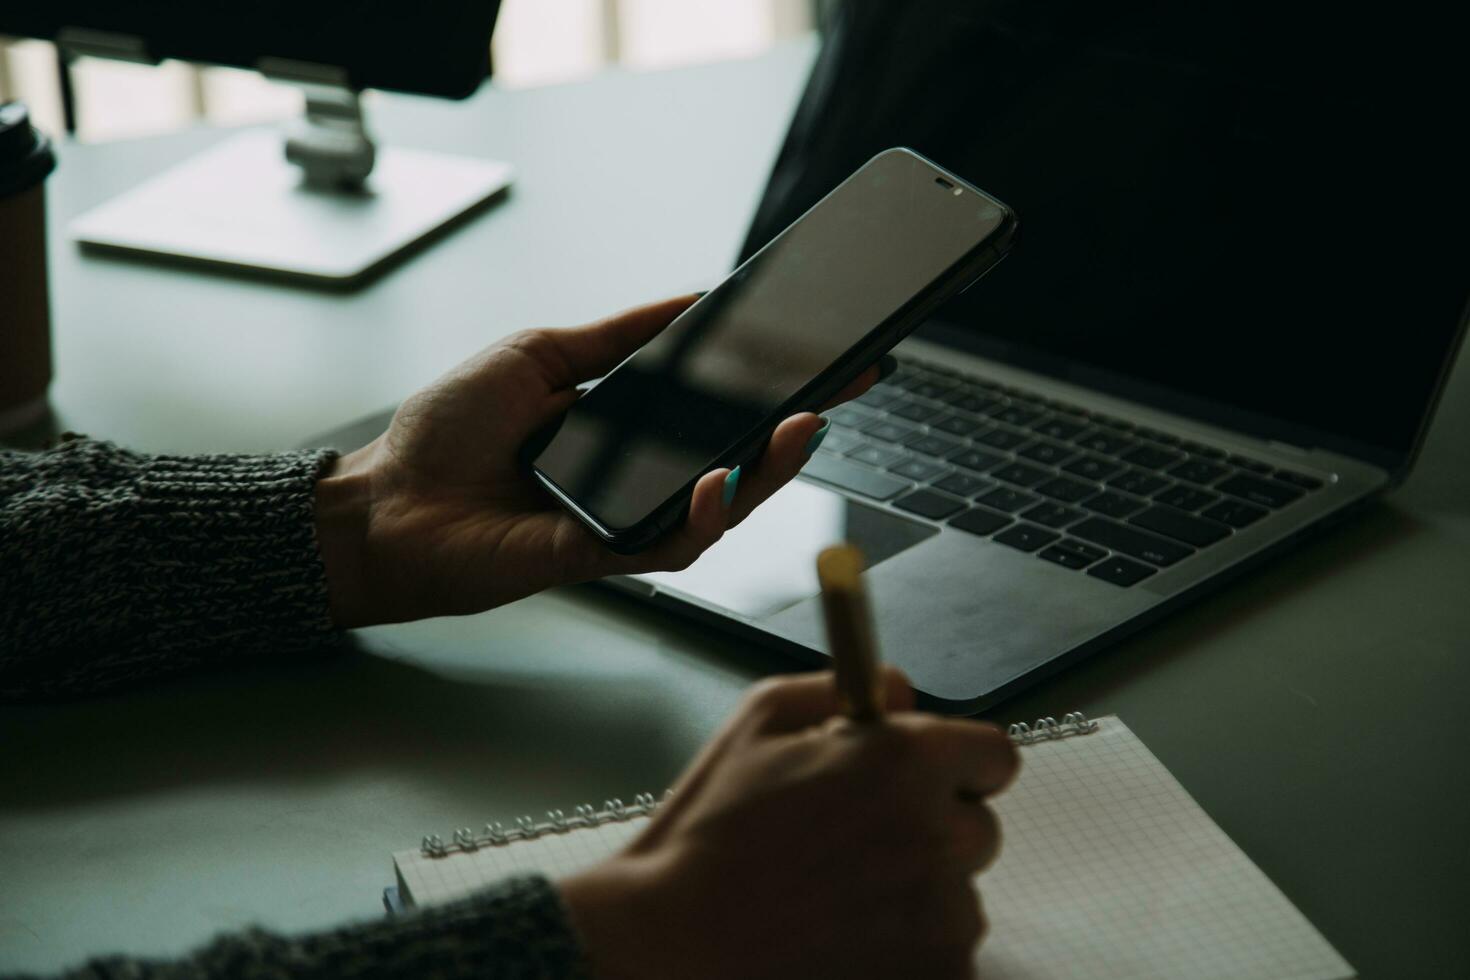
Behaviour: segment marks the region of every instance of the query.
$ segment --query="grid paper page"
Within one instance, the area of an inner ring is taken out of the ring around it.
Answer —
[[[535,839],[504,846],[487,846],[470,853],[456,853],[442,858],[426,857],[418,850],[395,853],[394,858],[403,895],[415,905],[424,906],[456,900],[508,876],[538,872],[554,879],[566,876],[586,868],[611,855],[634,837],[650,820],[646,815],[562,833],[549,833]]]
[[[1021,747],[1024,768],[1015,786],[992,802],[1002,821],[1004,844],[999,861],[978,879],[991,929],[977,957],[983,980],[1084,977],[1091,979],[1226,978],[1233,980],[1334,980],[1353,976],[1351,968],[1237,846],[1220,830],[1143,744],[1114,715],[1100,719],[1098,732]],[[393,855],[404,894],[420,906],[453,900],[511,874],[538,871],[556,879],[612,854],[637,833],[649,818],[640,818],[442,858],[426,858],[417,849]]]
[[[1095,733],[1021,747],[1023,767],[1015,786],[993,802],[1005,835],[999,860],[978,879],[991,930],[978,955],[979,975],[987,980],[1019,978],[1200,978],[1326,980],[1353,976],[1353,971],[1306,919],[1195,802],[1141,741],[1114,716],[1107,716]]]

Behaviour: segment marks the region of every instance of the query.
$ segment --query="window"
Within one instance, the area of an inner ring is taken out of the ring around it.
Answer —
[[[755,55],[777,41],[809,31],[813,26],[812,0],[503,0],[492,48],[496,86],[511,88],[558,83],[582,78],[612,65],[643,71]],[[202,118],[216,124],[233,125],[285,118],[301,110],[301,96],[290,87],[270,82],[253,72],[168,62],[158,66],[144,66],[80,57],[69,70],[75,95],[77,137],[92,141],[139,136],[175,129]],[[44,41],[0,39],[0,101],[14,98],[27,102],[38,125],[55,134],[65,129],[55,49]]]

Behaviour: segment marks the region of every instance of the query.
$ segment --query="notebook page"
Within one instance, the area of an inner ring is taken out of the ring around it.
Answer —
[[[980,976],[992,980],[1049,977],[1201,978],[1327,980],[1353,976],[1351,968],[1305,918],[1195,802],[1151,752],[1114,716],[1107,716],[1095,733],[1021,747],[1024,769],[1014,788],[992,802],[1005,834],[999,861],[978,879],[991,930],[979,953]]]
[[[979,975],[987,980],[1082,977],[1092,980],[1194,977],[1239,980],[1335,980],[1353,976],[1351,968],[1253,863],[1210,819],[1144,745],[1115,716],[1107,716],[1094,733],[1020,747],[1024,768],[1014,787],[992,802],[1001,819],[1005,842],[998,862],[978,879],[991,929],[978,955]],[[420,906],[453,900],[515,873],[539,872],[555,878],[580,870],[615,852],[641,830],[648,817],[440,858],[429,858],[414,850],[393,855],[404,893]]]
[[[416,905],[425,906],[456,900],[508,876],[535,872],[557,879],[587,868],[612,854],[630,841],[650,820],[646,815],[563,833],[549,833],[535,839],[506,846],[484,847],[471,853],[458,853],[448,857],[426,857],[418,850],[399,852],[393,856],[403,894]]]

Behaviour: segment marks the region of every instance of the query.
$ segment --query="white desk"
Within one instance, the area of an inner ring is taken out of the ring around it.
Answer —
[[[366,631],[370,656],[224,672],[64,706],[0,707],[0,970],[57,968],[90,952],[172,953],[249,922],[296,930],[377,914],[392,850],[413,846],[423,833],[664,787],[754,677],[783,665],[763,653],[586,589],[543,595],[481,616]],[[464,105],[384,98],[374,114],[383,137],[410,145],[510,159],[522,175],[511,198],[361,292],[338,295],[79,254],[59,234],[65,219],[220,137],[209,130],[109,146],[67,147],[51,189],[62,425],[153,451],[269,451],[388,405],[481,345],[522,326],[578,322],[629,303],[685,289],[728,268],[771,163],[811,52],[798,44],[759,60],[650,75],[611,74],[583,84],[514,93],[487,91]],[[1368,978],[1450,974],[1467,960],[1466,733],[1460,701],[1470,686],[1470,384],[1461,365],[1418,474],[1387,506],[1002,708],[1004,720],[1074,709],[1120,712],[1211,813]]]

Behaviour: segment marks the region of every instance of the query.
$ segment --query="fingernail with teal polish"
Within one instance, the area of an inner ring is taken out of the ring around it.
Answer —
[[[887,354],[882,356],[879,361],[879,375],[878,380],[881,381],[886,379],[895,373],[899,365],[896,358],[892,354]]]
[[[805,450],[806,455],[810,456],[815,453],[822,443],[826,436],[832,423],[824,418],[822,427],[813,434],[806,445]]]
[[[740,467],[738,465],[730,471],[725,479],[723,488],[722,501],[724,507],[728,508],[732,503],[738,487],[740,475]]]

